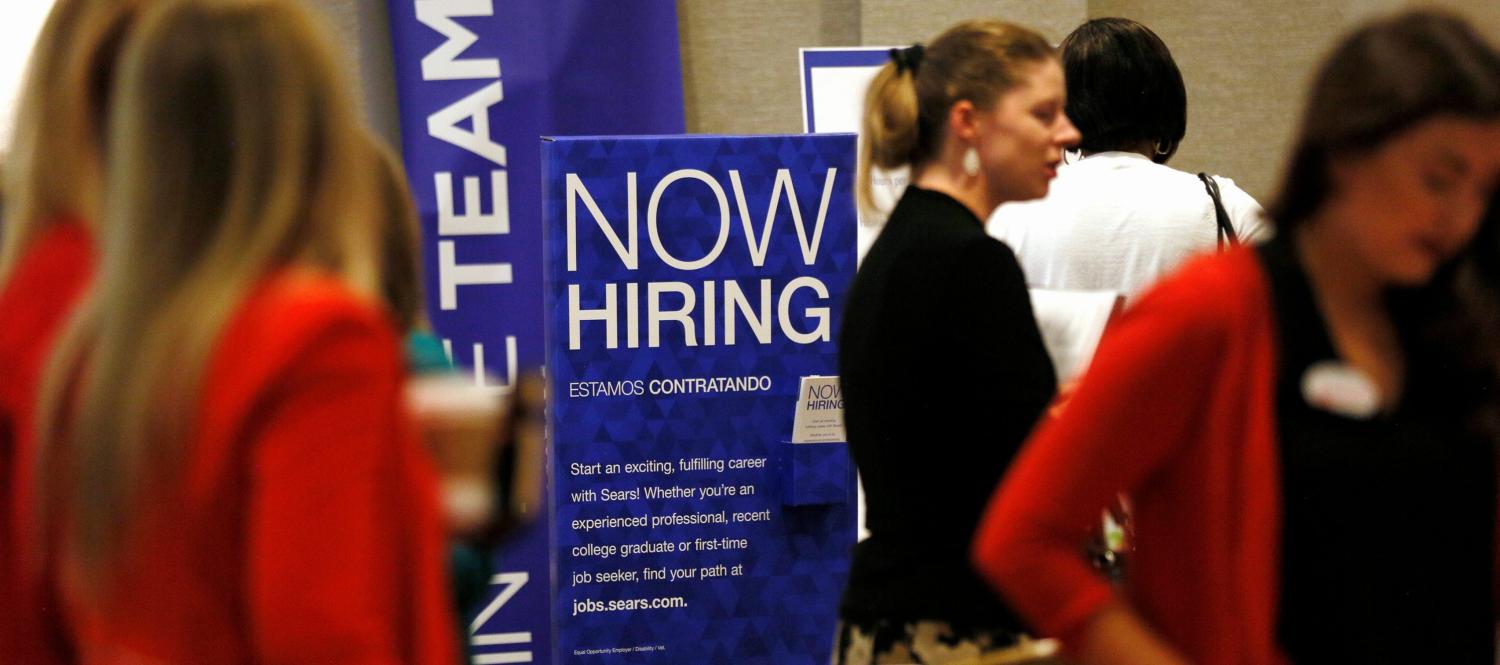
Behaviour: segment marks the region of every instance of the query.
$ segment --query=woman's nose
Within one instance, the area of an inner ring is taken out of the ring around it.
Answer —
[[[1066,114],[1060,114],[1060,124],[1055,139],[1058,144],[1064,147],[1070,147],[1075,145],[1081,141],[1081,133],[1071,121]]]

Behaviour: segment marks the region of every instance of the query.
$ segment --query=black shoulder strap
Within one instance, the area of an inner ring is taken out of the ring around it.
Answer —
[[[1237,246],[1239,242],[1237,236],[1222,202],[1218,185],[1212,177],[1205,173],[1200,172],[1197,177],[1203,182],[1206,189],[1213,202],[1217,226],[1218,249],[1222,252],[1227,237],[1230,246]]]

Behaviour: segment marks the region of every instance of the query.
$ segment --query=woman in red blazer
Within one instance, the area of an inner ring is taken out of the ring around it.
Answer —
[[[43,384],[38,420],[41,542],[52,553],[49,581],[61,616],[49,626],[83,663],[168,662],[448,663],[457,660],[434,475],[402,410],[399,342],[377,300],[378,259],[368,164],[353,103],[321,27],[293,0],[181,0],[148,8],[125,46],[114,103],[98,285],[59,343]]]
[[[32,527],[29,514],[18,508],[29,505],[30,489],[18,472],[35,464],[32,445],[37,384],[46,359],[67,316],[72,312],[93,271],[91,222],[96,216],[101,183],[103,117],[120,43],[145,0],[59,0],[52,7],[31,54],[1,188],[6,216],[0,236],[0,590],[0,653],[10,662],[45,663],[55,659],[38,639],[39,618],[26,599],[37,592],[35,575],[23,575],[21,565],[35,566],[34,552],[24,548]]]
[[[1497,387],[1500,263],[1500,56],[1459,19],[1432,13],[1408,13],[1367,25],[1342,41],[1318,74],[1275,217],[1279,235],[1265,245],[1202,260],[1167,281],[1139,302],[1101,346],[1094,365],[1063,412],[1033,435],[992,501],[972,551],[981,570],[1041,633],[1058,636],[1081,663],[1270,665],[1280,663],[1494,663]],[[1098,577],[1080,555],[1089,528],[1118,490],[1136,500],[1137,547],[1123,594]]]

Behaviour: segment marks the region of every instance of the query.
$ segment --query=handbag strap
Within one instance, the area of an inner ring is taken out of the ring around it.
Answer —
[[[1217,227],[1217,238],[1219,251],[1223,251],[1226,239],[1231,246],[1237,246],[1239,242],[1236,232],[1230,222],[1229,216],[1222,203],[1219,187],[1213,177],[1205,173],[1199,172],[1198,177],[1204,184],[1205,188],[1213,202]]]

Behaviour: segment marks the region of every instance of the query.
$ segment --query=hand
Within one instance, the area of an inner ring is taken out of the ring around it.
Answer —
[[[1072,651],[1081,665],[1190,665],[1189,661],[1151,629],[1140,616],[1126,606],[1118,603],[1107,607],[1091,618],[1080,634],[1078,643]]]
[[[487,528],[494,516],[496,499],[492,475],[497,456],[503,415],[503,404],[498,391],[475,386],[458,374],[418,377],[409,384],[407,392],[408,402],[422,437],[441,476],[442,499],[450,530],[457,535],[471,534]]]
[[[1070,401],[1078,385],[1077,381],[1072,381],[1060,387],[1057,394],[1051,404],[1048,408],[1047,413],[1047,418],[1057,418],[1061,415]]]

